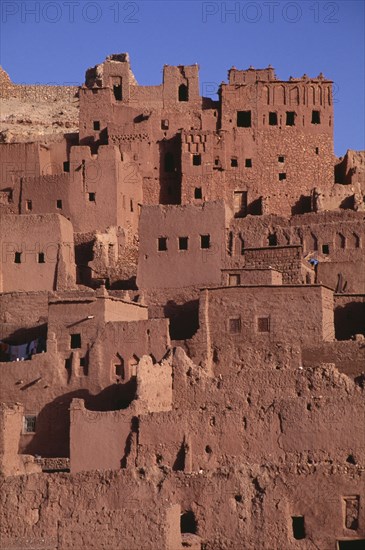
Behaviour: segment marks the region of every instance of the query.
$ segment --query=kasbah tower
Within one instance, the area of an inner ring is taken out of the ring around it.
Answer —
[[[365,549],[365,372],[365,180],[365,152],[349,150],[339,159],[333,149],[334,115],[332,81],[322,74],[277,80],[274,68],[230,69],[216,100],[200,96],[199,66],[163,66],[163,84],[140,87],[133,74],[128,54],[122,52],[87,70],[82,87],[15,85],[4,71],[0,71],[2,109],[20,113],[6,118],[0,136],[0,235],[2,260],[0,264],[0,545],[1,549],[94,550],[355,550]]]

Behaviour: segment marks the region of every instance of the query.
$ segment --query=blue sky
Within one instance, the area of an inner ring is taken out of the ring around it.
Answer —
[[[148,85],[161,83],[163,64],[200,64],[201,93],[209,96],[211,89],[227,78],[227,70],[232,66],[244,69],[251,65],[259,69],[270,64],[275,67],[278,78],[300,77],[305,73],[315,78],[321,71],[334,82],[335,114],[335,153],[341,157],[348,148],[364,149],[364,1],[352,0],[331,2],[326,0],[284,1],[277,0],[239,1],[209,1],[187,0],[182,1],[54,0],[1,0],[1,40],[0,63],[16,83],[82,83],[86,68],[101,62],[111,53],[129,52],[133,71],[140,84]]]

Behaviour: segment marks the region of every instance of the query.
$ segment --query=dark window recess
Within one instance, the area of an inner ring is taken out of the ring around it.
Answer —
[[[317,146],[315,149],[315,152],[318,156],[319,152],[319,148]]]
[[[124,365],[122,364],[116,364],[115,367],[115,372],[116,376],[118,376],[124,378]]]
[[[188,90],[188,86],[184,84],[181,84],[179,87],[178,94],[178,98],[180,102],[187,102],[189,97]]]
[[[320,124],[320,111],[314,110],[312,112],[312,118],[311,123],[314,124]]]
[[[173,153],[169,152],[168,151],[165,155],[164,160],[164,170],[169,173],[174,172],[175,168],[175,161]]]
[[[93,192],[89,193],[88,192],[88,197],[90,202],[95,202],[96,198],[96,194]]]
[[[330,254],[329,253],[329,245],[327,244],[323,244],[322,247],[322,253],[326,255]]]
[[[32,209],[32,202],[31,200],[27,200],[26,203],[26,209],[27,211],[31,211]]]
[[[252,159],[247,158],[246,160],[245,158],[245,167],[247,168],[251,168],[252,166]]]
[[[69,172],[70,170],[70,163],[69,161],[65,161],[64,163],[63,161],[63,171],[65,172]]]
[[[257,320],[257,328],[258,332],[265,333],[270,331],[270,326],[269,317],[259,317]]]
[[[20,264],[21,262],[21,252],[15,252],[14,261],[14,263]]]
[[[188,248],[188,237],[179,237],[179,250],[187,250]]]
[[[200,166],[201,164],[201,155],[199,154],[194,154],[193,157],[193,165],[196,166]]]
[[[294,539],[298,540],[305,539],[305,535],[304,516],[295,516],[297,517],[292,517],[292,525],[293,535]]]
[[[278,117],[276,112],[269,112],[269,125],[277,125],[278,123]]]
[[[57,209],[62,209],[62,200],[58,199],[56,202]]]
[[[338,541],[338,550],[363,550],[365,546],[365,539],[359,539],[355,540]]]
[[[23,431],[26,433],[34,433],[36,430],[36,416],[34,415],[25,415],[24,418]]]
[[[220,162],[219,157],[216,157],[214,161],[214,165],[217,166],[221,165],[220,164]]]
[[[169,121],[168,119],[164,119],[162,120],[161,121],[161,129],[166,130],[169,128]]]
[[[158,251],[167,251],[167,237],[159,237],[158,240]]]
[[[130,211],[133,212],[134,212],[134,208],[133,201],[134,200],[130,199]]]
[[[100,121],[93,121],[93,128],[95,131],[99,131],[100,129]]]
[[[286,112],[286,125],[289,126],[294,126],[295,124],[295,117],[296,113],[294,112]]]
[[[120,85],[115,85],[114,84],[113,89],[114,96],[117,101],[121,101],[122,99],[122,86]]]
[[[201,235],[201,249],[206,249],[210,248],[210,235]]]
[[[237,111],[237,127],[251,127],[251,111]]]
[[[240,317],[236,317],[238,318],[230,318],[229,321],[229,332],[232,334],[236,334],[241,332],[241,321]]]
[[[70,337],[70,345],[71,349],[76,349],[81,348],[81,334],[79,333],[75,333],[77,334],[71,334]]]
[[[202,189],[201,187],[197,187],[196,189],[195,187],[194,194],[194,198],[197,199],[202,199]]]
[[[268,238],[268,242],[269,246],[277,246],[277,236],[274,232],[273,234],[269,234]]]
[[[42,263],[41,264],[45,263],[45,254],[43,252],[39,252],[41,253],[38,253],[38,263]]]
[[[231,157],[231,167],[238,167],[238,159],[233,157],[232,159]]]
[[[279,176],[279,181],[285,180],[286,178],[286,173],[279,173],[278,178]]]
[[[284,163],[285,161],[285,157],[283,156],[278,156],[278,162],[280,163]]]
[[[194,513],[191,511],[187,511],[182,514],[181,515],[180,523],[181,533],[187,533],[196,534],[197,530],[197,524]]]

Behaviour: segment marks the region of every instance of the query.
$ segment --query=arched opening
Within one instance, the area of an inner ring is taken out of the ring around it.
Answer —
[[[197,522],[194,513],[190,510],[181,514],[180,527],[181,525],[181,533],[187,533],[196,534],[197,530]]]
[[[173,153],[169,152],[168,151],[165,155],[164,160],[164,170],[169,173],[174,172],[175,168],[175,161]]]
[[[188,100],[188,86],[184,84],[181,84],[179,87],[178,94],[178,98],[180,102],[187,102]]]

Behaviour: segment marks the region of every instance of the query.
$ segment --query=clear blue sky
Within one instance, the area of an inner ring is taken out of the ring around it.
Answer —
[[[101,62],[111,53],[130,52],[133,73],[141,85],[161,84],[163,64],[199,64],[202,95],[209,95],[212,88],[227,78],[227,71],[232,65],[244,69],[251,65],[259,69],[270,64],[275,67],[278,78],[288,79],[290,75],[298,77],[304,74],[315,77],[322,71],[326,77],[334,80],[335,112],[335,153],[341,157],[348,148],[364,149],[364,1],[351,0],[331,2],[326,0],[290,1],[271,0],[226,2],[189,0],[182,1],[54,0],[0,0],[1,12],[1,64],[15,83],[82,83],[86,68]]]

